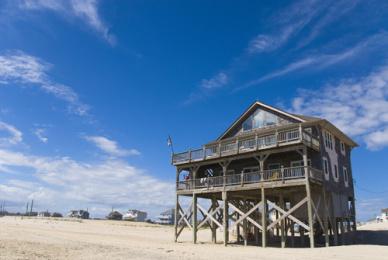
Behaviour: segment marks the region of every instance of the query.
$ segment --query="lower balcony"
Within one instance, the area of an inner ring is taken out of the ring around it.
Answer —
[[[177,182],[177,191],[188,191],[195,190],[221,188],[225,187],[240,186],[262,183],[279,182],[285,183],[290,181],[301,180],[308,178],[319,183],[323,181],[323,175],[322,171],[308,166],[301,166],[299,167],[292,167],[260,171],[222,176],[206,177],[195,179],[189,179]]]

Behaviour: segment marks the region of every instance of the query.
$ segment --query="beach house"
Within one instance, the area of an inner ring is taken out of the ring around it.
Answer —
[[[222,232],[224,244],[233,243],[251,244],[260,246],[275,245],[283,247],[301,246],[336,245],[344,240],[356,227],[355,202],[351,161],[351,151],[357,145],[354,141],[326,119],[291,113],[260,102],[255,102],[215,140],[197,149],[192,149],[172,155],[172,163],[176,168],[176,185],[175,240],[177,241],[184,227],[192,230],[193,242],[197,242],[198,229],[209,225],[213,243],[216,242],[217,230]],[[183,197],[189,198],[191,204],[186,208],[181,202]],[[236,229],[237,235],[233,241],[229,233]]]

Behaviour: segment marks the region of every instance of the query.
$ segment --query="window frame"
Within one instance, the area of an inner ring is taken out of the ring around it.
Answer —
[[[326,180],[329,180],[330,179],[330,175],[329,164],[328,159],[325,157],[322,158],[323,164],[323,170]]]
[[[334,178],[337,183],[339,181],[339,177],[338,166],[337,164],[334,164]]]
[[[248,167],[244,167],[242,170],[242,174],[243,172],[245,175],[245,173],[260,172],[260,167],[258,166],[252,166]]]
[[[281,169],[281,165],[282,167],[281,163],[271,163],[267,165],[267,169],[270,170],[274,170]],[[275,166],[273,165],[277,165],[280,167],[276,168],[270,169],[270,166]]]
[[[340,141],[340,148],[341,152],[345,157],[346,153],[346,147],[344,142]]]
[[[333,136],[330,132],[325,130],[324,132],[325,146],[326,147],[330,149],[331,150],[333,150]]]
[[[349,174],[348,170],[346,166],[343,166],[343,171],[345,186],[348,187],[349,183]]]

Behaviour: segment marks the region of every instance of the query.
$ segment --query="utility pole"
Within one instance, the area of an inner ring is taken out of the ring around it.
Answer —
[[[29,207],[29,203],[28,201],[26,207],[26,211],[25,215],[27,216]]]
[[[34,200],[31,201],[30,212],[30,217],[32,215],[33,207]]]

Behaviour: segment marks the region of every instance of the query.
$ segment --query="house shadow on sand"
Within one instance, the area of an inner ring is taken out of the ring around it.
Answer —
[[[379,245],[388,246],[388,230],[357,230],[356,235],[355,244],[366,245]]]

